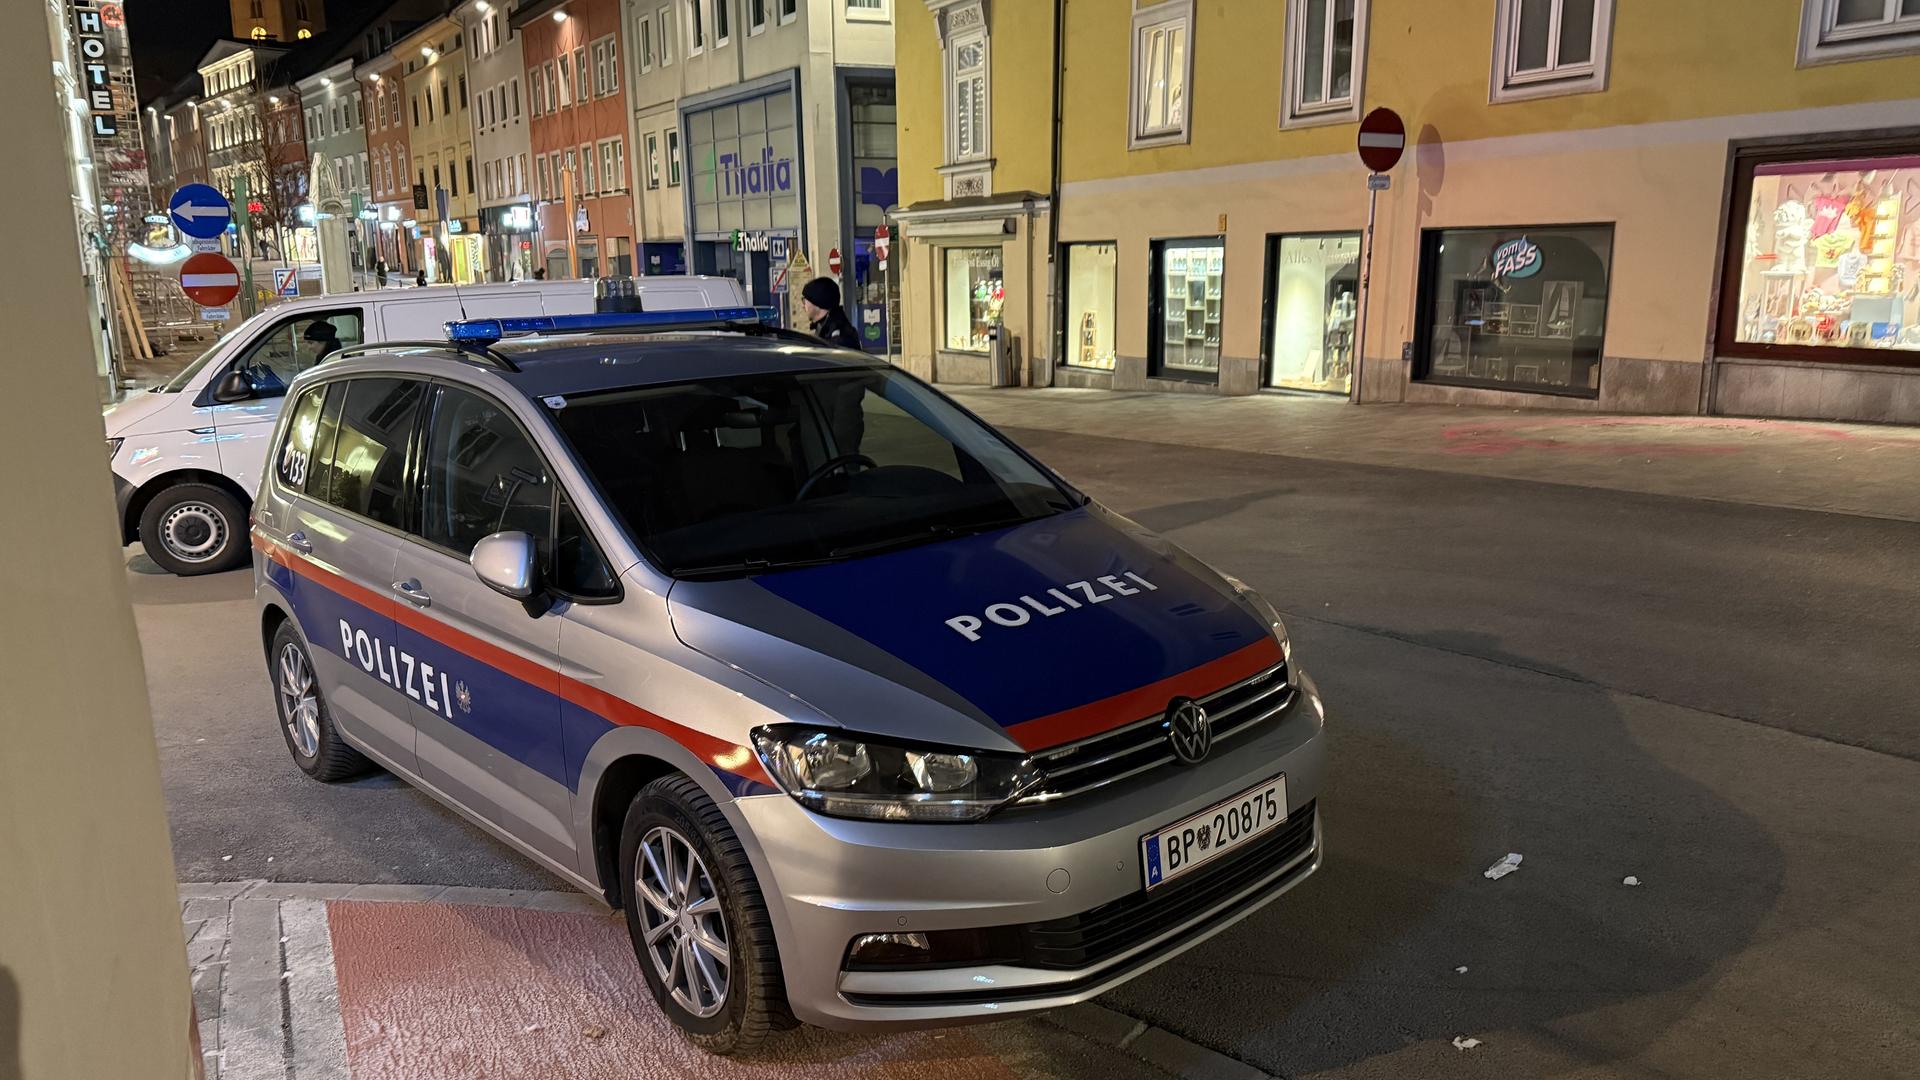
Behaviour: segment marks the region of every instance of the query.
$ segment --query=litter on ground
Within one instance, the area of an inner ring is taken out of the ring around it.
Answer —
[[[1497,880],[1511,873],[1519,867],[1524,857],[1519,853],[1510,853],[1484,871],[1484,877],[1493,880]]]

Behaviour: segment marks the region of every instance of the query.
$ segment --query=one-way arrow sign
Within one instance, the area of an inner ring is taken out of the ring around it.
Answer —
[[[231,208],[224,196],[211,186],[197,183],[184,186],[176,192],[170,201],[169,208],[172,221],[184,233],[191,237],[210,238],[219,236],[227,227],[231,217]]]

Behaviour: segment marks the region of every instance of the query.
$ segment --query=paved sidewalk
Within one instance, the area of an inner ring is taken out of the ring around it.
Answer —
[[[957,399],[997,426],[1039,429],[1206,448],[1498,477],[1685,497],[1920,521],[1920,430],[1888,426],[1708,417],[1635,416],[1429,405],[1351,405],[1340,399],[1269,394],[1240,397],[1067,389],[949,390]],[[1072,477],[1083,462],[1052,462]]]
[[[658,1013],[635,963],[622,919],[583,894],[432,886],[241,882],[180,885],[180,897],[208,1080],[435,1080],[439,1078],[660,1078],[871,1080],[1034,1080],[1097,1077],[1101,1080],[1263,1080],[1267,1074],[1094,1004],[981,1026],[854,1036],[807,1028],[776,1036],[751,1058],[719,1059],[693,1047]]]

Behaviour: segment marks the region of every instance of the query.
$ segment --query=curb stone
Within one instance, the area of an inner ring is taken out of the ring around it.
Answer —
[[[177,887],[184,920],[196,924],[194,935],[207,985],[196,977],[196,989],[219,997],[231,991],[221,957],[228,942],[231,913],[237,904],[264,927],[267,905],[275,905],[271,923],[277,935],[288,912],[281,904],[295,905],[296,922],[311,925],[312,913],[299,906],[329,900],[509,907],[543,911],[601,913],[609,910],[598,898],[574,891],[503,889],[439,885],[276,882],[254,879],[232,882],[182,883]],[[1183,1080],[1273,1080],[1269,1073],[1107,1007],[1089,1002],[1040,1013],[1035,1017],[1085,1040],[1119,1050]],[[245,1075],[247,1061],[229,1069],[220,1015],[209,1018],[203,1011],[201,1021],[209,1077]],[[323,1028],[317,1040],[302,1030],[301,1044],[313,1041],[327,1067],[313,1071],[317,1076],[338,1075],[331,1070],[345,1065],[331,1042],[338,1025],[337,1002],[331,1003],[333,1028]],[[287,960],[304,959],[301,943],[293,942],[293,956],[270,950],[284,973]],[[271,998],[276,1013],[285,1008],[276,993]],[[291,1024],[294,1018],[280,1015],[280,1024]],[[265,1032],[244,1032],[257,1038]]]

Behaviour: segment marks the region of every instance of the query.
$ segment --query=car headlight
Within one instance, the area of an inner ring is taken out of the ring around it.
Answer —
[[[1284,661],[1291,663],[1291,647],[1289,633],[1279,613],[1265,598],[1243,581],[1232,575],[1221,573],[1221,577],[1233,588],[1237,595],[1246,600],[1269,625],[1271,630],[1281,647]]]
[[[109,462],[115,457],[124,441],[124,438],[116,437],[110,437],[105,440],[107,451]]]
[[[999,753],[895,744],[837,730],[794,725],[756,728],[751,737],[763,765],[784,791],[809,809],[831,816],[870,820],[928,822],[966,822],[980,820],[1035,785],[1043,773],[1024,757]]]

